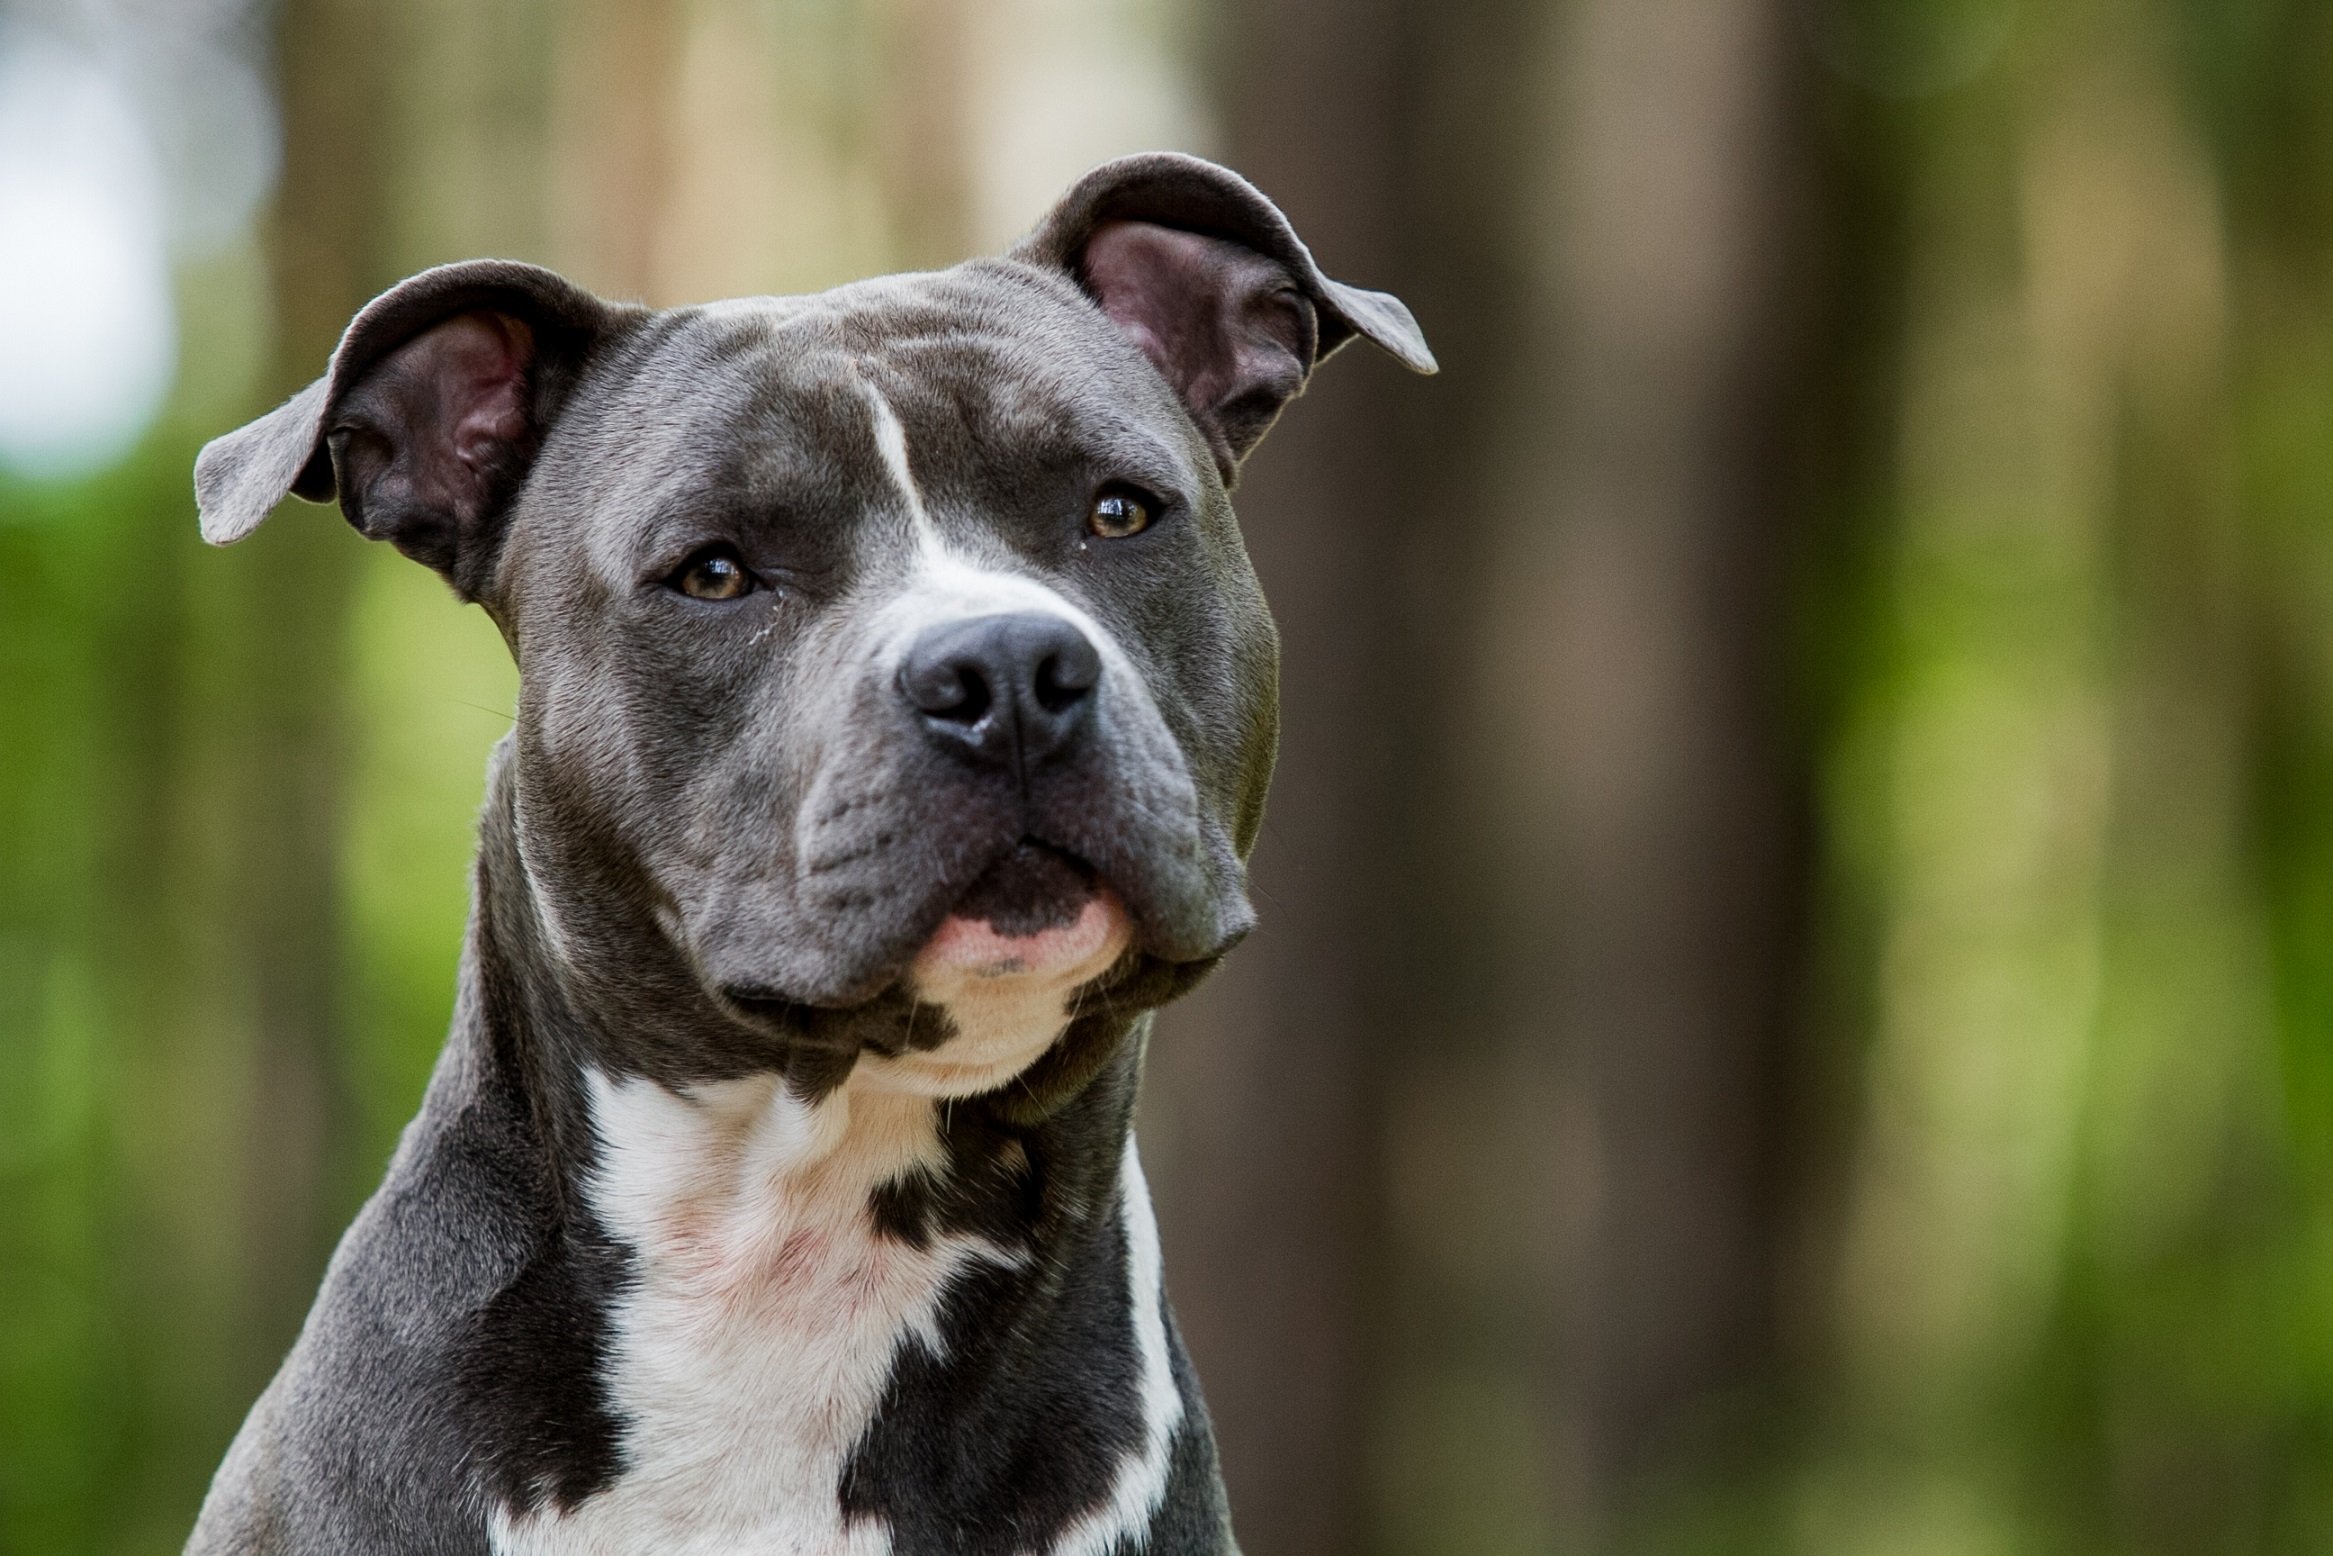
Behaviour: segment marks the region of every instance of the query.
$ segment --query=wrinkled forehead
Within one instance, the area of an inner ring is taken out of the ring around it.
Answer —
[[[589,472],[570,486],[597,511],[588,546],[599,565],[621,570],[671,525],[702,521],[708,504],[756,513],[781,508],[834,521],[900,510],[911,482],[915,501],[940,514],[970,514],[1045,481],[1096,468],[1164,490],[1193,491],[1213,474],[1207,451],[1163,380],[1099,313],[1068,289],[962,267],[952,272],[879,278],[808,297],[741,299],[658,315],[606,366],[607,389],[582,397],[591,407],[560,462]]]

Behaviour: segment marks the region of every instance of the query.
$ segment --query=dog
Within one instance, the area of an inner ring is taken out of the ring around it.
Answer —
[[[427,270],[362,309],[314,385],[202,451],[194,476],[204,538],[232,543],[296,494],[435,570],[496,622],[521,668],[517,720],[491,760],[452,1032],[382,1185],[343,1238],[296,1345],[236,1436],[199,1514],[190,1552],[853,1556],[1207,1556],[1236,1550],[1207,1416],[1164,1298],[1158,1236],[1130,1125],[1151,1012],[1198,981],[1254,922],[1244,880],[1275,752],[1277,637],[1227,499],[1243,461],[1320,360],[1360,337],[1422,373],[1436,364],[1401,302],[1327,279],[1279,210],[1235,173],[1185,155],[1147,154],[1092,171],[1007,255],[822,292],[657,311],[598,299],[543,268],[486,260]]]

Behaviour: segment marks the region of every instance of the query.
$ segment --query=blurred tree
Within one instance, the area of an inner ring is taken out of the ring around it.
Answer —
[[[563,257],[585,283],[615,297],[646,299],[660,294],[659,252],[680,160],[674,141],[674,94],[683,39],[684,7],[669,0],[592,0],[570,10],[552,43],[561,58],[564,92],[559,128],[562,154],[554,164],[563,229],[558,235]]]
[[[1771,1363],[1780,1059],[1792,1012],[1805,826],[1782,677],[1788,523],[1775,447],[1791,366],[1781,274],[1792,205],[1781,149],[1795,77],[1770,5],[1337,5],[1281,0],[1222,17],[1231,159],[1283,202],[1331,271],[1410,299],[1443,359],[1445,378],[1421,390],[1364,361],[1336,363],[1255,462],[1241,507],[1286,639],[1284,758],[1256,871],[1268,906],[1256,941],[1160,1040],[1179,1129],[1204,1129],[1166,1210],[1179,1303],[1214,1388],[1241,1526],[1259,1550],[1521,1551],[1595,1539],[1646,1480],[1705,1472],[1710,1416]]]
[[[1828,1096],[1846,1147],[1833,1261],[1806,1270],[1812,1436],[1798,1450],[1795,1534],[1809,1548],[1862,1550],[1913,1527],[1936,1549],[2317,1550],[2328,1536],[2327,1416],[2310,1380],[2324,1378],[2326,1132],[2323,885],[2323,677],[2288,656],[2297,599],[2316,665],[2324,644],[2327,303],[2323,96],[2305,91],[2332,40],[2314,7],[2203,8],[2096,0],[1993,27],[1980,6],[1958,20],[1983,67],[1912,105],[1835,87],[1827,104],[1847,313],[1824,368],[1832,418],[1810,467],[1831,564],[1807,612],[1830,776],[1822,936],[1841,1009]],[[1852,7],[1826,7],[1817,49],[1858,86],[1869,61]]]

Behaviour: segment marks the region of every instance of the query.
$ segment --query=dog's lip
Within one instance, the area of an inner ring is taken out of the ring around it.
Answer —
[[[1092,963],[1095,976],[1117,961],[1132,936],[1132,921],[1121,900],[1107,885],[1098,883],[1070,922],[1017,935],[999,930],[992,922],[950,913],[913,959],[909,971],[910,983],[924,987],[949,976],[994,979],[1024,974],[1053,976]]]
[[[929,991],[970,978],[986,982],[1021,975],[1093,977],[1109,969],[1133,938],[1133,918],[1117,891],[1086,858],[1036,835],[1025,834],[996,856],[954,899],[948,911],[910,960],[906,975],[910,989]]]

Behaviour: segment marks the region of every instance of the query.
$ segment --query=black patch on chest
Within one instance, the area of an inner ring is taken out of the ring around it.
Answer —
[[[1003,1556],[1043,1546],[1106,1496],[1124,1459],[1141,1447],[1140,1362],[1126,1287],[1124,1235],[1114,1215],[1094,1227],[1091,1242],[1058,1267],[1040,1260],[1015,1271],[980,1265],[951,1291],[939,1325],[946,1349],[939,1358],[917,1345],[903,1351],[874,1422],[847,1463],[840,1490],[845,1517],[885,1519],[899,1556]]]
[[[1015,1124],[980,1103],[952,1109],[944,1135],[950,1170],[887,1185],[873,1207],[883,1232],[920,1246],[940,1233],[979,1235],[1028,1255],[1015,1269],[977,1264],[953,1285],[940,1314],[941,1355],[913,1345],[903,1349],[873,1422],[847,1463],[839,1493],[846,1518],[883,1518],[899,1556],[1001,1556],[1044,1547],[1108,1496],[1124,1463],[1144,1445],[1139,1339],[1135,1333],[1119,1172],[1139,1047],[1122,1026],[1116,1059],[1074,1102],[1033,1126]]]

